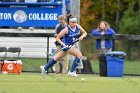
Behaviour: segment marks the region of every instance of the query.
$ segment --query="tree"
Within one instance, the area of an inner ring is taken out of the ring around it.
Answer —
[[[119,33],[124,34],[131,34],[136,35],[140,34],[140,30],[139,32],[140,28],[139,30],[140,24],[140,20],[139,22],[140,18],[140,9],[137,11],[134,10],[134,4],[132,3],[127,11],[125,11],[123,16],[120,22],[119,26],[120,30],[119,28]]]
[[[140,4],[140,1],[139,3],[137,2],[132,2],[129,7],[128,10],[125,11],[123,16],[120,22],[119,26],[120,30],[119,28],[119,33],[124,34],[126,34],[139,35],[140,33],[139,29],[140,25],[140,20],[139,22],[140,18],[140,9],[134,7],[138,6],[139,8]],[[127,53],[128,54],[127,58],[130,60],[134,60],[139,59],[140,51],[139,46],[140,48],[140,41],[131,41],[126,40],[122,42],[122,44],[124,48],[124,49]],[[129,44],[129,45],[126,44],[130,43]]]
[[[93,25],[95,28],[94,24],[96,23],[95,15],[93,10],[94,6],[94,2],[91,0],[81,0],[80,16],[80,24],[86,29],[88,33],[91,33],[91,30],[93,29]]]
[[[140,20],[138,15],[140,15],[137,10],[138,8],[138,6],[137,5],[133,5],[135,6],[135,8],[134,10],[129,8],[131,4],[139,4],[140,5],[138,2],[140,2],[139,0],[83,0],[79,1],[81,2],[80,19],[80,23],[86,30],[90,34],[92,30],[96,28],[99,21],[103,20],[107,21],[110,25],[116,32],[126,34],[130,32],[130,34],[139,34],[140,32],[138,29],[139,25],[140,25],[139,20]],[[93,40],[87,40],[87,41],[83,43],[82,49],[83,49],[85,55],[93,56],[93,53],[95,53],[94,46],[93,47],[94,43]],[[130,14],[128,14],[125,12],[129,9]],[[128,17],[133,16],[130,18]],[[133,20],[136,19],[135,21]],[[133,21],[135,22],[130,22]],[[125,44],[126,45],[128,42]],[[126,48],[129,49],[131,48]],[[128,30],[129,28],[129,32]],[[137,11],[137,14],[136,12]],[[130,25],[127,25],[128,24]]]

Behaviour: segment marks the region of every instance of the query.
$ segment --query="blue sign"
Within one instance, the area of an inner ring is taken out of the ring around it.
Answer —
[[[36,26],[51,27],[55,27],[58,22],[58,16],[62,14],[62,6],[57,7],[51,6],[47,6],[45,7],[27,7],[29,8],[23,7],[0,7],[0,26]]]

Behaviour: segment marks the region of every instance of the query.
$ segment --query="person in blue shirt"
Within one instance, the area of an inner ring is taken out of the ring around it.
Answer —
[[[111,36],[115,34],[114,30],[110,28],[109,24],[105,21],[101,21],[100,23],[99,21],[98,27],[94,30],[92,31],[92,35],[97,36],[106,35],[107,36]],[[100,50],[100,52],[107,52],[112,51],[113,44],[112,43],[112,39],[97,39],[96,42],[96,50]]]
[[[78,65],[78,62],[79,64],[81,57],[82,59],[82,54],[78,48],[77,48],[73,42],[76,40],[78,34],[80,33],[82,35],[77,39],[82,40],[83,40],[83,38],[87,36],[87,32],[78,24],[77,23],[77,17],[76,19],[73,15],[69,14],[67,16],[67,20],[66,20],[68,25],[57,35],[56,40],[57,42],[61,44],[62,50],[63,51],[58,52],[45,66],[40,66],[41,70],[42,77],[44,78],[46,73],[47,71],[48,73],[48,69],[53,66],[56,62],[60,60],[68,54],[70,54],[76,57],[75,58],[73,61],[70,71],[69,70],[68,75],[76,77],[78,77],[78,76],[75,72],[75,70]],[[62,36],[63,38],[61,41]]]

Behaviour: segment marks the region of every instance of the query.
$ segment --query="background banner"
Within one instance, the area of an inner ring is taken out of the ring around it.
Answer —
[[[0,7],[0,26],[36,26],[51,27],[55,27],[58,22],[58,16],[62,14],[62,8],[61,6],[57,7],[53,6],[47,6],[45,7]]]

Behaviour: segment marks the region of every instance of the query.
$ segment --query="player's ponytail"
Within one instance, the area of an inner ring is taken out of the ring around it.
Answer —
[[[71,14],[67,14],[66,20],[67,24],[69,24],[69,20],[70,18],[74,18],[75,17]]]

